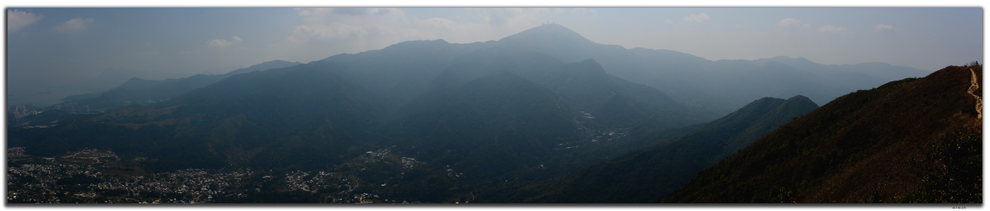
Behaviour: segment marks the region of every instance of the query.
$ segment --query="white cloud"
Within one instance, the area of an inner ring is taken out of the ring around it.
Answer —
[[[801,25],[801,21],[797,19],[791,18],[786,18],[775,24],[779,27],[784,27],[799,26]]]
[[[491,31],[514,31],[527,29],[552,20],[547,17],[552,15],[563,16],[596,16],[596,10],[580,8],[573,9],[524,8],[474,8],[470,10],[478,18],[479,22],[460,22],[438,17],[408,17],[403,10],[394,8],[308,8],[296,10],[306,23],[294,27],[292,33],[286,38],[289,43],[301,43],[313,40],[335,40],[339,41],[352,40],[360,42],[374,43],[378,45],[385,43],[393,44],[398,42],[410,40],[421,40],[444,39],[448,41],[476,41],[479,37],[490,37],[496,39],[499,37],[491,37]]]
[[[307,8],[305,9],[297,9],[300,16],[303,16],[305,21],[312,23],[344,22],[355,23],[365,23],[383,21],[392,21],[401,19],[406,15],[401,9],[393,8]]]
[[[575,8],[569,11],[572,14],[581,16],[588,15],[596,15],[597,13],[595,10],[587,8]]]
[[[666,19],[664,22],[668,24],[673,24],[673,21],[669,19]]]
[[[82,31],[92,23],[93,23],[93,18],[73,18],[61,24],[52,27],[52,29],[58,32],[63,33],[76,33]]]
[[[368,29],[372,26],[368,25],[361,27],[337,22],[333,22],[328,24],[317,23],[306,25],[300,25],[295,27],[293,33],[289,36],[288,40],[294,42],[304,42],[313,38],[326,39],[357,39],[366,37],[369,34]]]
[[[559,15],[563,14],[576,16],[580,17],[581,16],[597,16],[597,10],[590,8],[551,8],[553,9],[547,8],[532,8],[540,12],[547,12],[548,14]]]
[[[690,16],[684,17],[684,21],[692,21],[698,23],[704,23],[704,21],[712,19],[704,13],[699,13],[701,14],[691,14]]]
[[[16,10],[8,10],[7,15],[7,29],[9,32],[13,32],[35,23],[39,20],[44,16],[24,11]]]
[[[537,10],[525,10],[522,8],[479,8],[475,10],[480,17],[486,24],[493,25],[515,25],[537,19],[536,15],[541,11]],[[541,20],[536,22],[542,22]]]
[[[222,39],[218,39],[210,40],[207,42],[209,47],[226,48],[231,46],[242,41],[242,39],[236,36],[235,36],[230,39],[231,40]]]
[[[436,17],[432,18],[431,18],[424,20],[418,20],[414,22],[417,26],[430,28],[434,29],[451,30],[455,28],[458,24],[455,22],[447,19]]]
[[[875,27],[876,32],[891,31],[895,30],[894,26],[891,25],[879,24]]]
[[[846,28],[841,26],[837,27],[830,25],[824,25],[826,26],[819,27],[819,30],[823,32],[832,33],[834,34],[842,32],[846,30]]]
[[[372,37],[383,35],[396,35],[397,28],[387,25],[408,25],[410,21],[405,18],[405,14],[401,9],[393,8],[307,8],[303,9],[297,9],[300,15],[307,24],[294,26],[292,34],[286,40],[296,43],[304,42],[314,39],[338,39],[343,40],[358,39],[362,40]]]

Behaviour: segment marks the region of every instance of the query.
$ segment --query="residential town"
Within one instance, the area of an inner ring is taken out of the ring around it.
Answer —
[[[206,203],[235,202],[252,197],[260,197],[278,194],[319,196],[320,203],[418,203],[399,199],[388,198],[389,189],[397,186],[404,172],[380,181],[366,181],[353,172],[308,171],[294,170],[280,174],[271,170],[241,169],[225,170],[187,169],[139,175],[122,170],[121,158],[113,152],[108,150],[86,149],[55,157],[38,157],[24,154],[24,147],[7,148],[8,163],[7,176],[7,202],[14,204],[21,203],[42,204],[75,203],[197,204]],[[390,163],[401,169],[411,170],[426,165],[410,157],[399,157],[393,158],[389,148],[382,148],[357,157],[347,165],[361,168],[352,171],[365,171],[367,163]],[[448,164],[443,173],[453,178],[464,176],[451,169]],[[130,160],[144,160],[144,157]]]
[[[7,110],[9,115],[8,119],[9,118],[16,119],[22,118],[27,116],[39,114],[41,112],[41,108],[33,106],[32,104],[27,104],[23,106],[9,105]]]

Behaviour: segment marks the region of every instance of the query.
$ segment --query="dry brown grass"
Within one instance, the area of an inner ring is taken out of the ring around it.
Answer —
[[[981,95],[980,89],[970,89],[973,81],[979,82],[982,77],[982,67],[964,67],[950,66],[918,80],[893,82],[873,90],[856,92],[839,98],[765,136],[736,155],[712,168],[704,171],[682,190],[672,193],[664,202],[737,202],[810,203],[929,202],[970,202],[973,198],[962,199],[954,196],[972,194],[967,192],[936,195],[929,192],[952,192],[953,186],[971,184],[958,184],[960,179],[973,179],[970,173],[939,172],[940,166],[957,165],[969,168],[983,165],[971,153],[974,144],[981,147],[981,143],[954,143],[973,135],[982,136],[981,114],[975,110],[980,101],[970,95]],[[943,149],[955,145],[960,149]],[[961,188],[972,193],[974,188]],[[974,187],[982,191],[982,183]],[[976,156],[983,158],[980,150]]]

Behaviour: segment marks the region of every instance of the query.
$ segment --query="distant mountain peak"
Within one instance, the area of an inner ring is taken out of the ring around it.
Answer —
[[[240,74],[249,72],[266,70],[270,69],[287,67],[302,64],[298,62],[290,62],[282,60],[273,60],[253,65],[249,67],[237,69],[232,71],[225,74],[229,76],[232,75]]]
[[[601,68],[601,66],[598,62],[593,59],[586,59],[578,63],[588,65],[594,65],[599,67],[597,68]]]
[[[302,63],[296,62],[291,62],[283,60],[271,60],[273,61],[269,61],[253,65],[243,69],[247,69],[266,68],[272,66],[276,66],[280,67],[285,66],[291,66],[300,64]]]
[[[271,60],[273,61],[269,61],[254,65],[251,66],[255,66],[265,64],[282,63],[296,63],[294,62],[290,62],[283,60]]]
[[[796,57],[780,56],[776,56],[778,57],[766,58],[761,59],[753,60],[759,63],[768,63],[775,62],[797,67],[807,67],[816,65],[820,65],[816,63],[803,57]]]
[[[799,57],[781,56],[777,56],[775,57],[767,58],[765,59],[772,60],[789,60],[806,61],[811,61],[804,57]]]
[[[512,49],[522,51],[532,51],[545,53],[565,62],[577,62],[594,57],[592,52],[597,52],[603,50],[603,45],[596,43],[565,27],[557,24],[545,24],[501,39],[496,42],[499,47]]]
[[[797,95],[793,97],[787,99],[788,101],[795,100],[804,100],[811,101],[808,97],[801,95]]]
[[[801,95],[797,95],[795,96],[787,99],[781,106],[793,107],[800,107],[815,108],[819,107],[819,105],[809,98],[805,96]]]
[[[438,39],[434,40],[414,40],[401,42],[387,47],[384,49],[395,48],[419,47],[421,47],[435,45],[445,45],[449,44],[448,42],[442,39]]]
[[[558,24],[543,24],[543,25],[523,31],[514,35],[509,36],[499,40],[500,42],[505,41],[520,41],[524,40],[531,41],[549,41],[553,40],[574,41],[585,43],[595,43],[585,38],[578,33],[571,30],[570,29]]]
[[[562,25],[554,23],[550,23],[548,24],[543,24],[540,26],[532,28],[532,29],[545,30],[549,30],[568,31],[572,31]]]

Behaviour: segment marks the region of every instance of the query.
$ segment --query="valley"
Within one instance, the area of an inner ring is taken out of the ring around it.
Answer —
[[[876,62],[847,65],[818,64],[802,57],[778,57],[750,60],[709,60],[679,51],[633,48],[597,43],[559,24],[547,23],[492,41],[454,44],[442,39],[406,41],[358,53],[343,53],[306,63],[273,60],[224,73],[158,80],[132,78],[109,90],[65,97],[61,103],[49,106],[10,105],[7,112],[7,202],[11,204],[106,203],[156,204],[273,203],[455,203],[774,203],[955,202],[981,203],[980,144],[982,117],[981,65],[953,66],[934,72]],[[228,46],[243,40],[235,36],[232,42],[210,42],[211,47]]]

